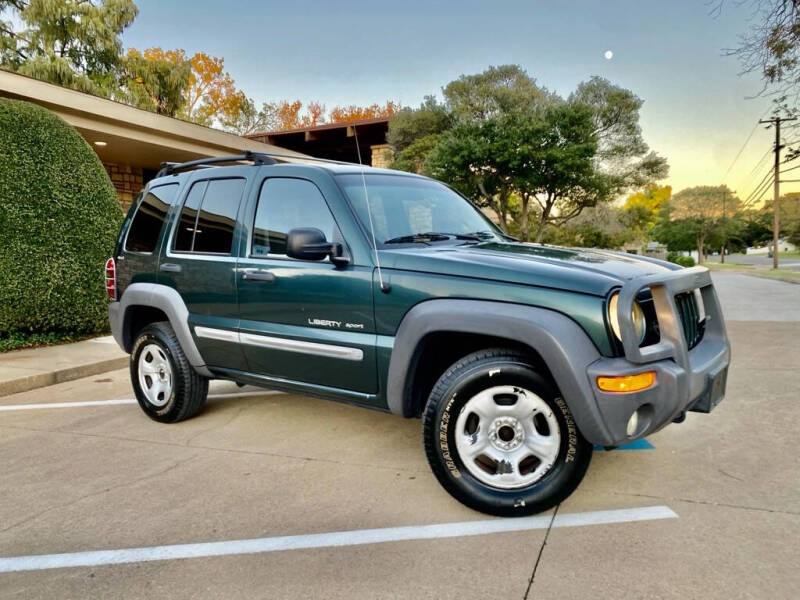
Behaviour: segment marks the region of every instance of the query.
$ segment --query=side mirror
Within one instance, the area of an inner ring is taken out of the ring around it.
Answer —
[[[349,261],[341,256],[342,252],[340,244],[328,242],[323,232],[316,228],[296,228],[289,231],[286,243],[286,253],[289,257],[301,260],[318,261],[330,257],[335,264],[345,264]]]

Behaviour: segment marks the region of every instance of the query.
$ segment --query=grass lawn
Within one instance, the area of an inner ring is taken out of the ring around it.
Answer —
[[[702,265],[713,271],[724,271],[741,272],[753,276],[800,283],[800,272],[784,269],[773,270],[773,269],[756,268],[752,265],[739,263],[735,263],[728,262],[723,264],[706,262]]]

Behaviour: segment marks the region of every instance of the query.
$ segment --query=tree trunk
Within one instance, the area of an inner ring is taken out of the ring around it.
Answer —
[[[523,194],[521,200],[520,234],[522,241],[525,242],[529,240],[529,225],[528,221],[529,205],[530,198],[527,194]]]
[[[544,230],[552,210],[553,202],[549,195],[542,213],[542,217],[537,229],[534,241],[537,243],[541,243],[541,240],[543,236]]]
[[[704,236],[698,236],[696,240],[697,244],[698,258],[698,264],[702,264],[705,260],[704,253]]]
[[[723,244],[720,251],[720,262],[723,263],[725,262],[725,258],[726,244]]]

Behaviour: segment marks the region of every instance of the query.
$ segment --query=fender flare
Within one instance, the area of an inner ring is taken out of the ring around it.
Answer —
[[[591,440],[608,439],[609,433],[596,402],[587,373],[587,367],[601,357],[596,347],[580,326],[565,315],[549,309],[500,302],[456,299],[436,299],[419,303],[405,315],[397,330],[387,378],[387,403],[391,412],[406,417],[413,417],[408,373],[419,345],[427,335],[437,332],[454,332],[480,334],[509,339],[526,345],[538,353],[548,368],[584,437]]]
[[[133,306],[141,306],[157,308],[166,314],[171,325],[189,362],[199,374],[208,377],[214,377],[208,369],[192,337],[188,321],[189,312],[180,294],[173,288],[164,285],[151,283],[135,283],[126,287],[119,301],[109,305],[109,315],[113,337],[125,351],[129,352],[134,340],[127,339],[129,313],[128,309]]]

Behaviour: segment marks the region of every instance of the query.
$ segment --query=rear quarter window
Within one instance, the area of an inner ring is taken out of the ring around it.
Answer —
[[[179,186],[178,184],[170,184],[150,189],[141,201],[134,214],[125,244],[125,251],[150,253],[154,252],[169,208],[175,200]]]

